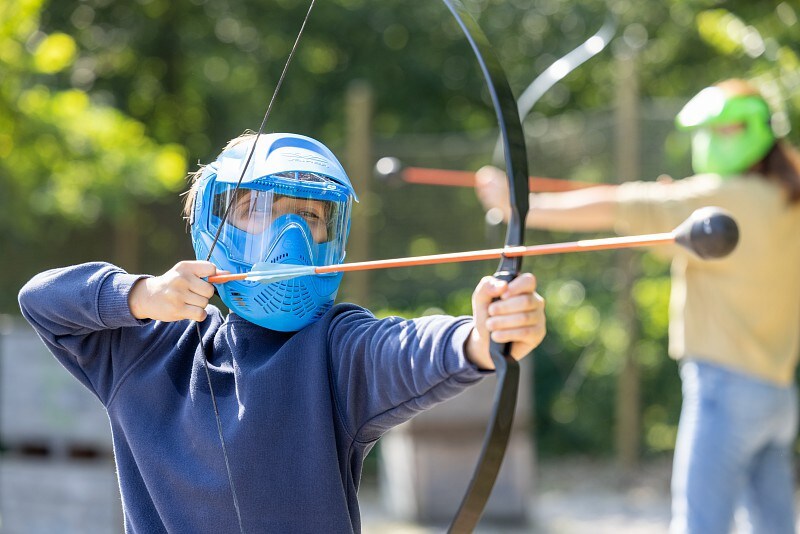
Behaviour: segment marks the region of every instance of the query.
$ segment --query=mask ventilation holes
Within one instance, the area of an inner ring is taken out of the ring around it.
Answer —
[[[313,318],[314,322],[315,321],[322,317],[332,306],[332,301],[331,301],[320,306],[316,312]]]
[[[303,254],[295,254],[294,259],[299,261],[298,265],[312,265],[311,260]],[[289,257],[289,253],[282,253],[269,259],[269,263],[276,264],[282,263],[283,260]]]
[[[236,291],[230,291],[231,298],[235,302],[244,310],[249,311],[249,307],[247,303],[247,299],[240,293]]]
[[[258,294],[254,298],[255,302],[259,304],[268,313],[274,313],[280,311],[285,313],[289,313],[299,318],[303,318],[315,309],[315,304],[306,284],[296,279],[269,284]]]

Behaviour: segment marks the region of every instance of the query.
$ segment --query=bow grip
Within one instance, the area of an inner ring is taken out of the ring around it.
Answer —
[[[511,355],[511,351],[512,343],[498,343],[490,339],[490,355],[497,369],[508,362],[510,360],[516,362]],[[507,282],[511,281],[517,277],[518,273],[505,269],[501,269],[492,276],[495,278]],[[499,298],[495,298],[492,302],[499,300]],[[503,361],[498,365],[498,359]]]

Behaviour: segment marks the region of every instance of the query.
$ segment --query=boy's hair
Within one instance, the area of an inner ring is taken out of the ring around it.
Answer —
[[[184,197],[182,213],[188,225],[192,219],[192,214],[197,193],[200,186],[200,178],[207,165],[201,164],[197,170],[188,174],[187,178],[190,183],[189,189],[183,193]],[[241,143],[251,139],[257,134],[251,130],[246,130],[244,133],[228,142],[222,151],[223,153],[228,150]],[[335,218],[334,214],[338,208],[332,202],[322,201],[325,207],[328,224],[332,224]],[[242,195],[246,191],[238,191],[236,195]],[[329,226],[329,235],[332,230]]]
[[[183,193],[184,197],[182,213],[184,218],[188,223],[191,219],[194,208],[194,204],[198,189],[200,185],[200,178],[207,165],[201,164],[197,170],[188,174],[187,178],[190,183],[189,189]],[[222,151],[222,153],[241,143],[250,139],[257,134],[251,130],[246,130],[244,133],[228,142]]]

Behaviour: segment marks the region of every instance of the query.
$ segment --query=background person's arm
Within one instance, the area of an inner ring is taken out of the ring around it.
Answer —
[[[614,225],[616,204],[616,186],[609,185],[558,193],[542,193],[530,195],[530,210],[526,221],[527,227],[564,231],[583,231],[588,232],[612,230]],[[505,221],[508,217],[508,204],[507,181],[503,172],[494,167],[484,167],[476,173],[476,192],[485,209],[500,209],[503,213]]]

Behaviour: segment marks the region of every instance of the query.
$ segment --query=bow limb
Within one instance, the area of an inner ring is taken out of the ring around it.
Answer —
[[[460,0],[443,0],[461,28],[474,53],[486,82],[498,121],[509,183],[510,206],[511,210],[505,242],[505,246],[521,246],[524,241],[524,223],[528,210],[528,173],[525,140],[517,105],[505,73],[481,29],[466,9]],[[510,435],[516,403],[519,383],[519,364],[510,354],[511,344],[498,344],[491,341],[490,352],[495,365],[498,382],[493,409],[484,439],[483,447],[468,489],[447,532],[458,534],[472,532],[477,524],[489,497],[504,457]],[[500,279],[510,281],[519,274],[522,258],[503,256],[495,276]]]
[[[517,106],[520,122],[524,120],[545,93],[557,83],[581,65],[604,50],[614,36],[617,28],[617,22],[613,14],[609,13],[603,25],[592,35],[575,48],[554,62],[532,81],[519,97]],[[475,184],[473,172],[403,166],[397,158],[385,157],[378,161],[375,169],[377,178],[388,181],[401,180],[410,183],[471,187]],[[599,184],[533,176],[530,179],[530,192],[558,192],[594,186]],[[505,145],[502,132],[498,137],[492,160],[496,163],[503,159]]]
[[[609,12],[603,25],[591,36],[578,46],[554,62],[535,78],[521,94],[517,104],[520,121],[524,120],[539,100],[557,83],[578,67],[602,51],[615,35],[617,25],[616,18]],[[502,136],[497,141],[493,160],[500,161],[502,153]]]
[[[538,76],[533,81],[522,93],[518,100],[518,108],[520,119],[524,120],[542,96],[559,81],[585,62],[601,52],[608,44],[615,34],[617,23],[613,15],[609,14],[601,28],[577,47],[553,63]]]

